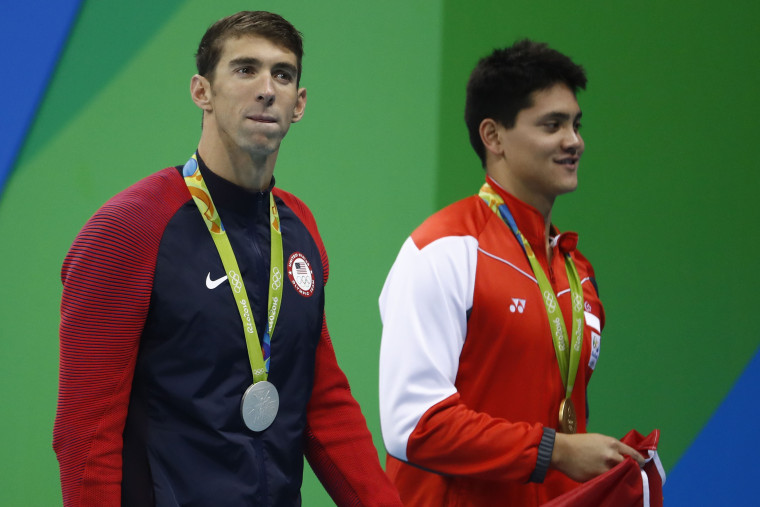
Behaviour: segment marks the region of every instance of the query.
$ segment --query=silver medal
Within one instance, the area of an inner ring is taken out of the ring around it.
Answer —
[[[279,406],[279,396],[276,387],[271,383],[267,381],[261,381],[253,384],[247,389],[243,396],[241,404],[241,412],[245,425],[253,431],[258,432],[265,430],[270,426],[276,417]]]

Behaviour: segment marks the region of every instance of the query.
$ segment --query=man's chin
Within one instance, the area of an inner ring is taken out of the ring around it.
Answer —
[[[264,155],[276,152],[279,148],[283,137],[280,133],[271,133],[271,135],[264,134],[257,132],[240,139],[240,146],[249,152],[253,153],[255,152]]]
[[[578,184],[576,180],[575,182],[569,182],[563,185],[562,187],[558,189],[557,196],[574,192],[578,188]]]
[[[268,142],[257,142],[249,143],[244,148],[245,151],[250,154],[252,158],[259,158],[268,157],[278,152],[280,146],[281,138],[276,140],[272,140]]]

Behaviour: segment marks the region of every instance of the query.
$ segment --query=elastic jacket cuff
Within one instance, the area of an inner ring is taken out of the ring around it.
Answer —
[[[538,447],[538,453],[536,466],[529,479],[529,482],[542,483],[548,470],[551,460],[556,433],[554,429],[545,427],[543,431],[543,435],[540,443]]]

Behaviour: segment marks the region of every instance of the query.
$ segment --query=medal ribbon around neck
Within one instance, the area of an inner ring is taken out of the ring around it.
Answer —
[[[565,253],[565,264],[571,292],[573,323],[573,332],[572,341],[568,347],[566,327],[563,316],[555,294],[549,281],[534,253],[529,243],[520,232],[512,215],[507,205],[487,182],[480,190],[479,195],[493,212],[500,216],[513,233],[522,247],[530,263],[542,294],[553,339],[554,346],[562,380],[566,390],[566,399],[570,398],[576,378],[582,347],[584,324],[584,301],[580,278],[576,268],[569,254]]]
[[[271,341],[281,305],[283,288],[282,281],[284,261],[279,216],[272,192],[269,192],[270,202],[271,254],[267,320],[262,349],[253,317],[252,310],[238,265],[227,234],[200,171],[197,159],[197,154],[193,154],[183,168],[183,174],[186,185],[206,224],[220,256],[239,311],[243,326],[254,383],[267,380],[270,363]]]

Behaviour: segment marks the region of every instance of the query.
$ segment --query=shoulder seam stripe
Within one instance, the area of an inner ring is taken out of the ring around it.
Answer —
[[[538,283],[535,277],[519,268],[510,262],[502,258],[488,252],[483,249],[478,245],[478,251],[496,260],[508,265],[517,271],[530,279],[537,284]]]
[[[489,257],[508,265],[517,271],[530,279],[537,284],[537,281],[535,277],[519,268],[510,262],[502,258],[488,252],[480,247],[478,247],[478,251]],[[571,289],[565,289],[565,290],[558,292],[556,296],[558,297],[563,294],[569,291]],[[590,277],[586,277],[581,280],[581,284],[588,282],[590,279]]]
[[[556,296],[558,297],[561,295],[570,291],[570,289],[569,288],[562,291],[558,292]],[[581,285],[586,282],[590,280],[590,277],[586,277],[581,280]]]

